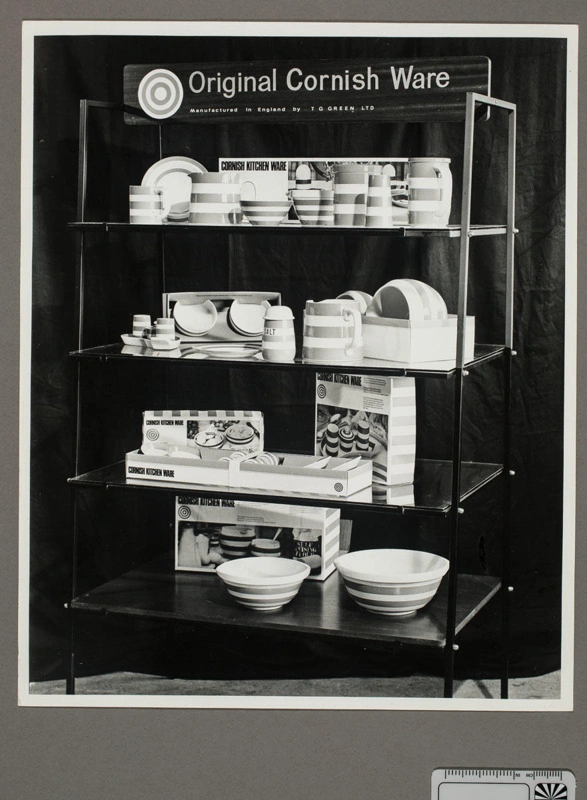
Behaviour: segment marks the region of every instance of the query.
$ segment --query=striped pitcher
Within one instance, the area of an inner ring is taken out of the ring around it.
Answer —
[[[359,303],[353,300],[343,299],[333,299],[316,302],[307,300],[304,313],[303,360],[319,363],[343,363],[363,360],[362,324]]]

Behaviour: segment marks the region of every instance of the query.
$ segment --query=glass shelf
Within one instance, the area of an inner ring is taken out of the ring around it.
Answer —
[[[183,223],[143,224],[104,221],[80,222],[68,222],[68,228],[75,230],[88,232],[95,231],[111,232],[132,230],[138,232],[145,231],[162,232],[167,230],[180,231],[194,231],[218,233],[260,234],[290,234],[295,233],[327,235],[334,234],[384,235],[398,237],[414,237],[459,238],[461,234],[461,225],[451,225],[440,228],[422,228],[403,226],[382,229],[354,226],[324,226],[302,225],[297,221],[287,221],[277,226],[243,224],[217,226]],[[507,233],[507,225],[471,225],[469,231],[470,237],[482,236],[503,235]]]
[[[351,639],[355,641],[412,644],[441,648],[446,644],[447,578],[443,581],[435,597],[425,608],[408,617],[396,619],[366,612],[351,600],[336,571],[323,582],[306,580],[294,600],[277,612],[269,614],[240,607],[231,599],[218,577],[213,574],[174,572],[172,557],[167,556],[122,575],[74,599],[69,606],[75,610],[198,623],[231,629],[241,627]],[[500,580],[487,576],[460,575],[455,632],[459,633],[499,590]]]
[[[410,514],[437,516],[447,516],[451,507],[452,473],[452,461],[417,459],[414,484],[390,487],[375,484],[370,488],[346,497],[336,497],[304,493],[235,489],[207,485],[185,484],[152,481],[132,482],[125,478],[125,465],[123,461],[71,478],[68,482],[74,487],[84,488],[160,491],[177,494],[193,494],[205,497],[229,496],[234,499],[267,502],[286,502],[298,505],[322,506]],[[503,473],[503,468],[501,464],[471,462],[463,462],[461,470],[461,502]]]
[[[225,359],[208,355],[199,348],[206,347],[204,343],[186,343],[171,351],[157,350],[141,345],[125,345],[121,343],[102,346],[71,352],[70,357],[80,360],[92,360],[103,361],[138,358],[177,363],[196,363],[200,366],[222,368],[245,368],[277,370],[301,369],[306,371],[371,374],[407,377],[442,378],[451,378],[456,372],[454,362],[437,362],[408,367],[401,363],[368,358],[352,363],[326,365],[305,362],[299,356],[292,362],[265,362],[259,353],[238,358]],[[480,345],[475,346],[475,358],[466,364],[467,369],[500,357],[505,349],[503,345]]]

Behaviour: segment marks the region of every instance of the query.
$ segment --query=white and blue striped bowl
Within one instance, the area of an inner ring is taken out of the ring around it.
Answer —
[[[403,616],[414,613],[431,601],[449,567],[449,561],[441,556],[425,552],[400,549],[375,549],[347,553],[335,559],[334,563],[341,576],[347,591],[356,603],[370,612],[392,616]]]
[[[310,566],[304,563],[288,559],[265,556],[258,557],[252,556],[224,563],[217,567],[216,574],[221,578],[230,594],[237,603],[251,609],[266,611],[278,610],[296,596],[303,581],[310,574]]]

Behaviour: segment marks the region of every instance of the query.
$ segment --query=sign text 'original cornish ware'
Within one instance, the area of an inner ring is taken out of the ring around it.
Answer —
[[[339,121],[406,120],[416,121],[429,118],[431,108],[435,107],[435,118],[448,120],[463,119],[467,92],[490,94],[491,61],[485,57],[393,59],[286,62],[237,62],[159,65],[127,65],[124,70],[124,103],[141,111],[142,116],[124,115],[128,124],[158,123],[167,119],[196,122],[225,121],[313,121],[319,118]]]

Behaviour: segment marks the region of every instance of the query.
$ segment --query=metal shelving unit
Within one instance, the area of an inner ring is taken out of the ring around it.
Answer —
[[[75,476],[68,481],[73,491],[73,557],[67,693],[75,692],[75,617],[80,613],[97,612],[232,628],[242,626],[351,639],[357,641],[442,648],[444,652],[444,697],[452,697],[457,636],[465,626],[498,592],[502,597],[502,660],[501,697],[508,697],[510,605],[510,514],[512,471],[510,460],[510,406],[513,347],[513,286],[514,278],[516,105],[469,91],[464,116],[464,157],[460,224],[441,229],[394,228],[389,230],[311,227],[290,223],[274,228],[247,226],[212,227],[175,224],[138,226],[123,222],[91,222],[86,219],[89,113],[92,108],[144,116],[140,110],[119,104],[82,100],[80,104],[78,219],[68,226],[78,235],[77,290],[77,349],[69,354],[76,367],[76,433]],[[410,620],[394,621],[364,612],[347,597],[336,574],[322,583],[304,585],[294,603],[273,616],[260,615],[233,605],[212,575],[176,573],[168,560],[162,559],[134,570],[79,595],[77,585],[77,495],[80,490],[175,493],[185,491],[203,496],[223,495],[217,487],[159,484],[137,485],[125,480],[123,461],[80,474],[81,392],[81,364],[101,364],[113,361],[138,361],[120,343],[84,349],[85,236],[89,233],[158,233],[161,262],[161,285],[165,285],[164,239],[167,235],[184,236],[208,231],[227,235],[346,236],[364,235],[458,239],[459,265],[456,360],[452,365],[428,365],[422,369],[368,359],[354,365],[310,365],[299,358],[287,365],[248,359],[230,360],[193,357],[193,348],[186,347],[174,358],[147,350],[139,355],[149,363],[182,364],[181,369],[224,369],[318,371],[356,372],[454,381],[454,409],[451,459],[446,461],[418,460],[412,498],[398,500],[393,491],[373,490],[369,496],[328,499],[319,496],[252,492],[224,492],[235,498],[329,506],[369,513],[406,514],[441,517],[449,531],[449,571],[434,601]],[[479,236],[505,236],[505,332],[503,344],[476,345],[473,361],[464,362],[464,324],[467,313],[470,239]],[[479,109],[491,107],[508,114],[507,220],[503,225],[475,225],[470,222],[474,132]],[[504,464],[468,462],[462,460],[463,392],[470,371],[492,361],[502,362],[504,379]],[[497,480],[503,484],[502,564],[500,578],[458,574],[459,525],[465,499]],[[159,158],[163,157],[163,127],[159,124]]]

